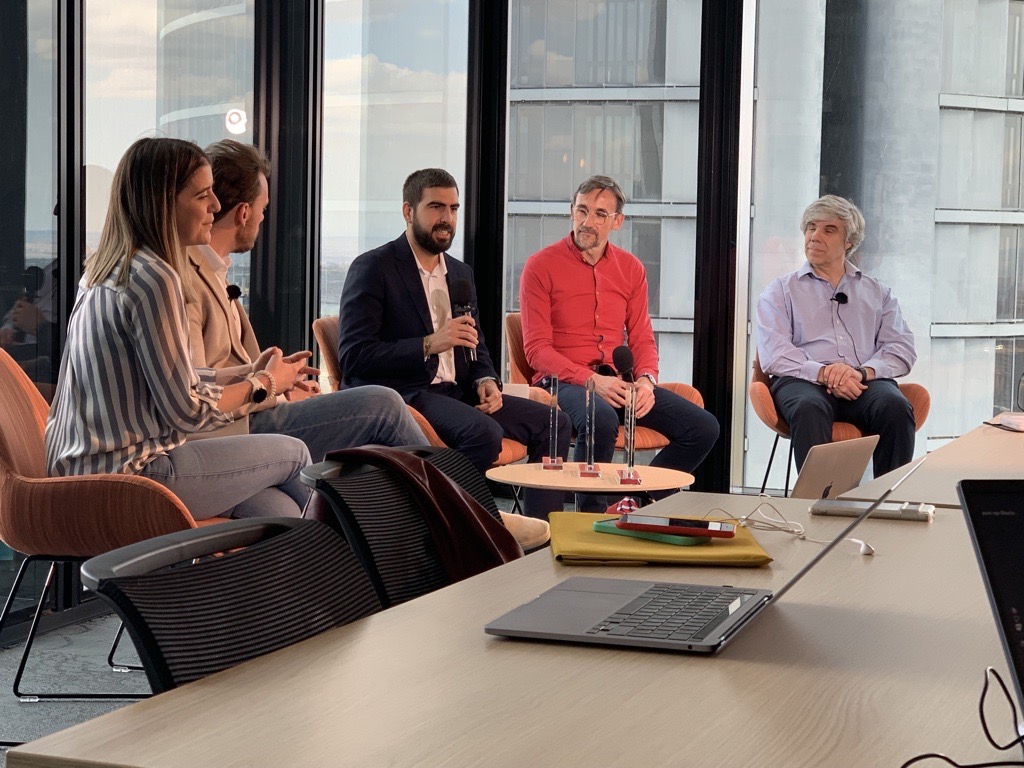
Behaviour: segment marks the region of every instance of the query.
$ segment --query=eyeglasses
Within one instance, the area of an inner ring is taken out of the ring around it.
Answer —
[[[617,216],[618,212],[609,212],[602,209],[598,209],[594,211],[590,211],[586,206],[578,205],[573,208],[573,212],[574,216],[582,221],[586,221],[592,214],[598,223],[605,223],[611,217]]]

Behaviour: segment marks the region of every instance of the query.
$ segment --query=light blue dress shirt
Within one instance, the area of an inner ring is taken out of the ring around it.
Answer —
[[[835,290],[828,281],[816,275],[807,261],[800,269],[776,279],[766,287],[757,304],[757,346],[761,367],[766,373],[776,376],[791,376],[816,382],[820,367],[840,361],[854,367],[868,367],[874,370],[876,378],[894,378],[908,374],[916,360],[913,335],[903,318],[897,301],[888,287],[847,261],[844,274]],[[844,305],[834,299],[837,294],[844,294],[848,299]]]

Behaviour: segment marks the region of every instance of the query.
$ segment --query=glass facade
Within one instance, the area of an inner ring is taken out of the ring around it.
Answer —
[[[468,0],[425,0],[416,4],[401,0],[326,0],[325,11],[323,189],[320,315],[337,315],[348,265],[360,253],[392,240],[404,231],[401,189],[410,172],[427,167],[444,167],[463,186],[465,163]],[[462,231],[458,231],[450,253],[462,259]]]
[[[157,135],[191,140],[202,146],[229,137],[250,144],[253,139],[250,118],[253,107],[254,51],[253,0],[229,2],[218,0],[87,0],[85,19],[85,78],[86,242],[95,248],[103,222],[114,168],[127,147],[139,137]],[[243,287],[243,304],[248,300],[249,254],[234,255],[228,281]]]
[[[916,335],[919,360],[910,378],[931,388],[932,414],[918,438],[918,452],[936,447],[1002,409],[1016,407],[1017,381],[1024,369],[1024,237],[1024,0],[869,0],[854,4],[838,0],[760,0],[757,15],[749,166],[742,169],[751,197],[740,298],[749,318],[764,285],[803,262],[798,220],[803,207],[825,191],[851,196],[865,211],[869,233],[858,257],[862,267],[892,286]],[[636,253],[648,268],[651,307],[666,379],[692,380],[701,0],[510,0],[504,312],[518,308],[518,279],[526,257],[569,232],[569,199],[579,181],[597,172],[615,176],[630,197],[615,243]],[[400,188],[408,172],[439,165],[465,181],[468,0],[324,0],[323,187],[320,315],[335,315],[348,264],[358,254],[402,232]],[[126,147],[141,135],[163,134],[206,143],[229,136],[252,142],[255,0],[84,0],[85,241],[94,247],[103,219],[113,169]],[[12,198],[0,227],[0,341],[47,395],[53,384],[57,355],[50,326],[61,321],[48,299],[61,279],[56,259],[55,1],[28,0],[12,4],[3,51],[5,104],[18,119],[4,120],[2,173]],[[774,437],[748,408],[733,434],[746,448],[732,485],[757,486]],[[237,258],[231,281],[247,286],[248,260]],[[0,589],[9,569],[10,553],[0,548]],[[35,309],[18,322],[11,311],[19,301]],[[771,484],[780,487],[785,467],[778,461]],[[755,349],[748,337],[746,370]],[[462,256],[461,232],[452,251]]]
[[[0,143],[4,147],[0,167],[5,203],[0,231],[0,346],[17,362],[47,399],[51,398],[59,360],[57,291],[60,271],[57,263],[56,194],[56,56],[55,3],[51,0],[34,0],[5,7],[5,32],[0,54],[4,75],[0,88],[8,115],[0,127]],[[35,564],[21,587],[20,597],[13,606],[18,619],[34,605],[46,573],[46,564]],[[23,558],[0,542],[0,599],[5,599]]]
[[[849,196],[864,210],[868,233],[857,257],[861,268],[891,286],[915,335],[919,360],[908,378],[930,388],[932,411],[917,439],[918,455],[968,431],[999,410],[1014,407],[1022,360],[1020,227],[1024,225],[1021,190],[1022,3],[1017,0],[914,0],[893,4],[877,0],[854,4],[828,0],[809,13],[786,2],[759,3],[751,184],[754,216],[750,223],[749,316],[764,286],[777,275],[796,268],[804,260],[798,222],[804,206],[823,193]],[[747,406],[745,435],[748,447],[742,485],[759,485],[773,437]],[[770,485],[781,488],[785,465],[777,460]],[[748,364],[754,353],[754,336],[750,337]]]
[[[633,252],[648,269],[650,311],[659,342],[663,380],[691,381],[695,236],[701,4],[694,0],[512,0],[510,14],[510,96],[508,134],[508,209],[504,311],[518,311],[519,276],[527,258],[539,249],[566,236],[570,230],[569,208],[572,195],[579,183],[596,173],[613,177],[628,197],[624,226],[612,234],[612,242]]]

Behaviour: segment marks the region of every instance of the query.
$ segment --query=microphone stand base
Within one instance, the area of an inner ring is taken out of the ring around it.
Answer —
[[[622,485],[641,485],[641,479],[635,469],[631,468],[618,470],[619,482]]]

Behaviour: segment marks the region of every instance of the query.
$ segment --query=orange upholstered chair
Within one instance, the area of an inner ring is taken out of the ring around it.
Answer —
[[[178,498],[165,487],[145,477],[117,474],[48,478],[45,463],[44,429],[49,407],[32,381],[7,353],[0,350],[0,541],[25,557],[0,616],[0,631],[4,626],[29,563],[36,561],[50,562],[49,568],[13,686],[15,695],[45,698],[81,698],[83,694],[25,694],[18,689],[37,628],[39,619],[58,563],[77,563],[114,549],[168,533],[198,527],[196,522]],[[87,698],[125,698],[125,695],[87,694]]]
[[[331,388],[335,391],[341,387],[342,373],[338,358],[338,347],[340,328],[339,316],[327,316],[314,320],[312,327],[321,355],[322,364],[326,367]],[[502,466],[524,460],[527,455],[527,447],[520,442],[507,438],[503,438],[501,451],[494,465]],[[448,447],[421,413],[411,406],[407,407],[426,437],[429,444],[436,447]]]
[[[779,439],[791,437],[790,427],[779,415],[770,392],[770,378],[762,369],[755,353],[752,368],[752,376],[748,391],[753,409],[764,424],[774,431],[776,435],[762,484],[761,493],[765,490]],[[901,383],[898,387],[914,408],[915,430],[920,430],[926,420],[930,410],[930,395],[926,388],[921,385],[913,383]],[[853,424],[845,422],[835,422],[833,426],[833,441],[841,441],[863,437],[864,433]],[[793,448],[790,444],[784,493],[788,496],[792,464]]]
[[[505,329],[510,361],[510,382],[515,383],[531,384],[536,372],[529,364],[525,355],[521,313],[513,312],[505,315]],[[635,438],[635,450],[659,450],[669,444],[668,439],[660,433],[647,427],[637,426]],[[698,390],[685,383],[667,382],[659,385],[703,408],[704,404],[702,396]],[[531,398],[543,401],[547,393],[543,388],[531,387]],[[615,446],[617,450],[624,450],[624,428],[620,426]],[[533,396],[534,390],[544,395]]]

